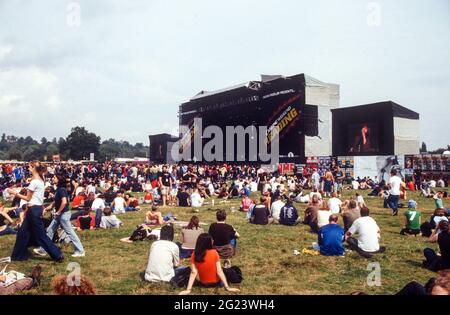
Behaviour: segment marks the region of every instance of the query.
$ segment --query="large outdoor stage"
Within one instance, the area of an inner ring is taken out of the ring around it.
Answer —
[[[246,149],[245,154],[237,155],[235,138],[233,147],[226,145],[231,140],[223,137],[223,153],[212,162],[219,162],[259,163],[250,154],[249,143],[253,136],[253,130],[257,130],[261,126],[268,126],[265,145],[269,145],[273,130],[279,129],[279,163],[306,164],[308,157],[353,156],[382,156],[419,154],[419,114],[391,101],[348,107],[339,108],[340,95],[339,85],[323,82],[304,74],[292,76],[272,76],[262,75],[260,80],[252,81],[215,91],[201,91],[188,101],[179,106],[179,125],[187,130],[193,129],[194,121],[201,119],[201,133],[210,126],[217,126],[225,136],[227,127],[255,127],[246,130],[245,136]],[[175,138],[167,134],[150,136],[150,160],[158,163],[179,160],[186,162],[203,161],[195,155],[199,153],[194,149],[193,132],[188,132]],[[182,159],[178,159],[170,152],[173,144],[181,140],[180,153],[185,153],[188,147],[189,155],[184,154]],[[200,137],[202,145],[211,140],[207,137]]]

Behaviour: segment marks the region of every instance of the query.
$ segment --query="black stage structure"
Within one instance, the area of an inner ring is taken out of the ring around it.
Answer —
[[[179,126],[192,126],[195,118],[202,118],[202,128],[212,125],[219,126],[225,135],[226,126],[241,126],[245,128],[251,126],[267,126],[278,125],[280,132],[279,142],[280,162],[304,163],[305,159],[305,136],[318,137],[318,106],[306,104],[305,81],[305,74],[301,74],[288,77],[278,76],[262,76],[261,81],[254,81],[213,92],[201,92],[195,96],[188,102],[182,104],[179,108]],[[224,151],[223,161],[238,161],[243,159],[235,154],[230,160],[230,154]],[[247,146],[244,161],[249,162],[250,158]],[[224,149],[226,139],[224,135]],[[194,154],[192,148],[191,159]]]

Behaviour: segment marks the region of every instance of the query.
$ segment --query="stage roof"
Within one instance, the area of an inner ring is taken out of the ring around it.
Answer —
[[[382,102],[359,105],[348,107],[343,107],[336,109],[331,110],[334,113],[343,113],[346,111],[356,111],[375,110],[379,109],[380,110],[385,110],[387,109],[392,110],[393,117],[397,117],[418,120],[420,115],[418,113],[411,110],[403,106],[391,101],[386,101]]]

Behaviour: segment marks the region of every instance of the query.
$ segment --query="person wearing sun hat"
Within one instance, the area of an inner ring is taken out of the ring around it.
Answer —
[[[418,206],[417,202],[414,200],[409,200],[408,203],[408,210],[404,213],[405,219],[405,226],[400,233],[400,234],[405,235],[409,234],[412,235],[416,235],[420,234],[421,216],[421,212],[417,210],[417,206]]]

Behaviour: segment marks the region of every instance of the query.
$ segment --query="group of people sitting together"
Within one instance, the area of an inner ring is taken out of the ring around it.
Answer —
[[[355,251],[366,259],[386,250],[380,245],[381,231],[365,202],[361,191],[361,181],[376,193],[368,196],[383,196],[385,206],[392,209],[393,215],[397,215],[404,183],[394,169],[388,182],[379,183],[369,180],[360,181],[357,192],[348,200],[340,200],[346,175],[337,166],[320,174],[315,168],[306,173],[289,176],[251,166],[164,165],[160,166],[126,165],[111,163],[80,165],[63,164],[49,165],[34,161],[26,165],[18,165],[2,171],[0,181],[4,203],[0,203],[0,235],[16,234],[16,241],[11,256],[12,261],[28,260],[28,247],[34,246],[34,255],[47,256],[60,263],[65,259],[56,242],[65,240],[74,246],[73,257],[84,257],[86,253],[76,231],[122,227],[123,223],[117,216],[132,211],[139,211],[146,203],[151,209],[145,213],[143,222],[124,242],[153,240],[144,279],[151,282],[171,282],[188,288],[180,293],[189,294],[194,285],[205,287],[222,287],[231,292],[237,292],[229,285],[242,281],[240,269],[230,263],[236,253],[237,241],[240,236],[234,227],[226,223],[227,212],[221,209],[216,212],[216,220],[205,233],[199,214],[192,216],[189,222],[181,222],[170,212],[160,212],[170,207],[191,208],[198,213],[201,207],[215,202],[224,203],[237,199],[250,224],[260,225],[277,224],[288,226],[307,225],[318,238],[312,249],[325,256],[344,256],[347,251]],[[404,216],[405,225],[400,234],[422,235],[439,244],[440,255],[430,248],[424,250],[424,266],[434,271],[450,269],[450,249],[449,210],[444,208],[443,201],[447,197],[444,191],[434,194],[436,210],[429,222],[421,222],[422,216],[415,201],[409,200]],[[180,241],[174,242],[175,226],[181,226]],[[190,267],[181,267],[179,262],[184,259],[190,259]],[[298,211],[299,205],[305,206],[304,212]],[[137,192],[142,192],[142,197],[137,197]]]

